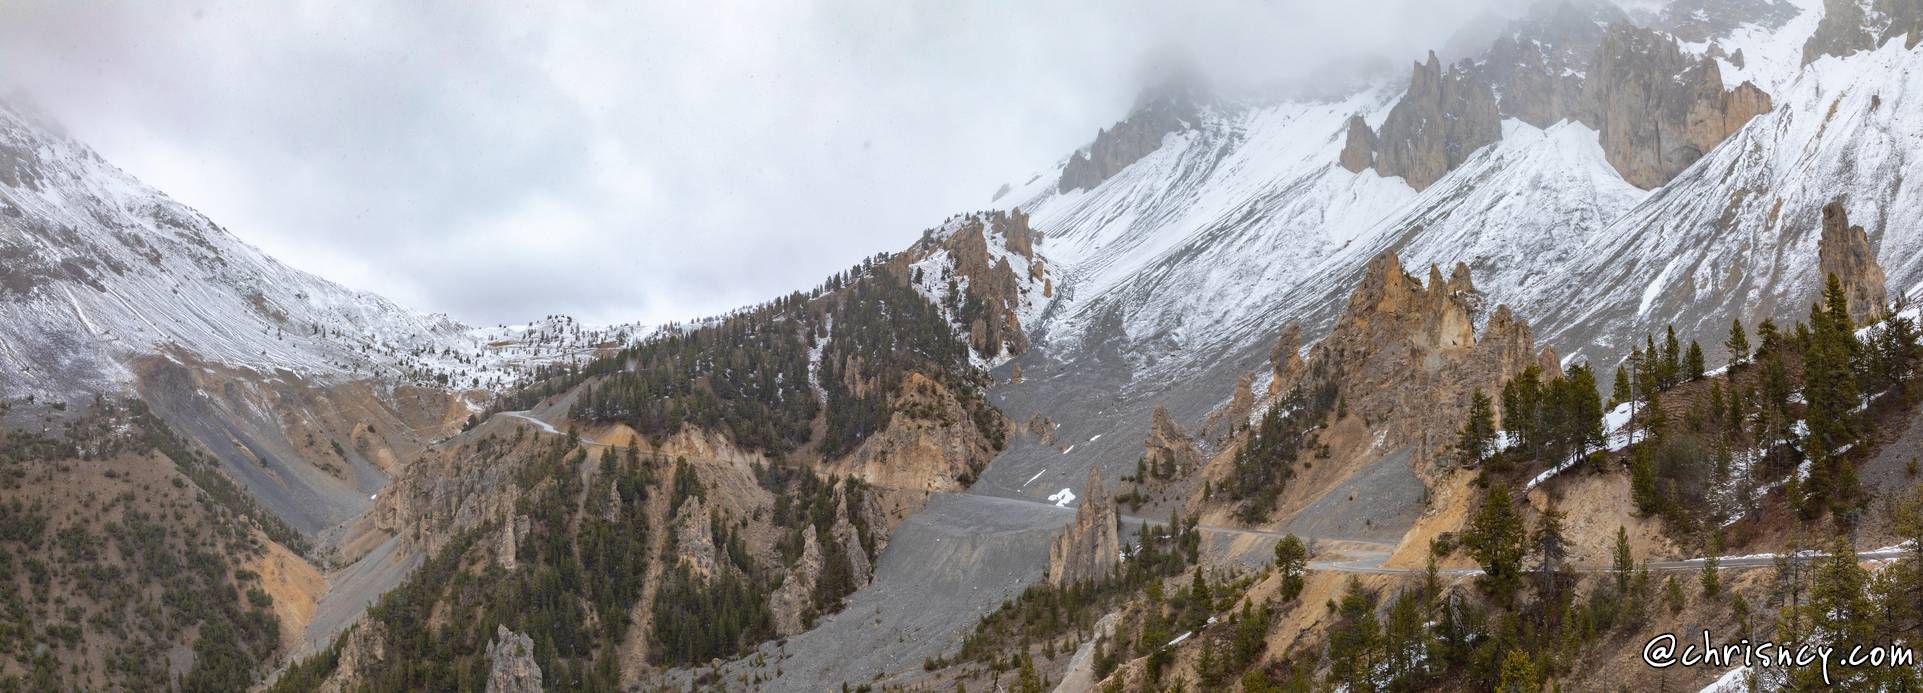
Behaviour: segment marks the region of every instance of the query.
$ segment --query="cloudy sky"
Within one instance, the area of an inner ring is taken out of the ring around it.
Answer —
[[[1017,2],[647,2],[597,6],[562,2],[290,2],[0,0],[0,86],[24,92],[107,158],[291,264],[424,310],[444,311],[471,323],[517,322],[559,311],[596,322],[665,320],[707,315],[808,286],[874,252],[900,249],[949,213],[985,208],[995,188],[1051,166],[1125,113],[1147,68],[1178,54],[1224,83],[1291,81],[1350,58],[1400,65],[1486,9],[1492,0],[1313,0]]]

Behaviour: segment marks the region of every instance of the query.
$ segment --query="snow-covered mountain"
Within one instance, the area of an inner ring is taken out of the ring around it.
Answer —
[[[1372,84],[1344,98],[1203,106],[1190,127],[1167,136],[1160,147],[1091,190],[1058,191],[1049,172],[1001,199],[1030,213],[1047,240],[1041,250],[1062,277],[1058,297],[1035,330],[1053,357],[1073,361],[1095,334],[1123,340],[1136,377],[1164,383],[1178,373],[1212,368],[1214,359],[1251,350],[1288,319],[1300,319],[1313,338],[1332,316],[1372,256],[1395,251],[1410,268],[1466,262],[1491,305],[1508,303],[1566,357],[1613,365],[1629,347],[1627,338],[1673,322],[1685,334],[1716,345],[1732,320],[1803,315],[1817,287],[1817,242],[1821,206],[1838,197],[1869,233],[1894,290],[1923,282],[1923,221],[1916,188],[1923,127],[1915,101],[1923,52],[1896,38],[1877,50],[1801,63],[1804,44],[1824,15],[1820,0],[1785,2],[1671,4],[1657,22],[1692,60],[1713,60],[1729,89],[1751,81],[1773,97],[1774,109],[1751,121],[1667,183],[1647,192],[1628,183],[1608,160],[1595,128],[1567,119],[1542,128],[1505,116],[1501,137],[1421,192],[1369,169],[1353,173],[1339,165],[1350,115],[1379,128],[1405,84]],[[1502,40],[1535,41],[1520,33]]]
[[[1094,184],[1063,185],[1063,167],[1039,172],[996,200],[1030,214],[1056,289],[1027,324],[1033,349],[1016,361],[1026,377],[992,396],[1018,422],[1038,413],[1060,423],[1059,438],[1084,440],[1067,458],[1050,449],[1014,448],[989,470],[979,488],[1008,493],[1073,485],[1087,463],[1128,474],[1158,405],[1191,426],[1230,401],[1238,379],[1252,372],[1259,392],[1278,334],[1292,320],[1302,324],[1305,350],[1327,333],[1374,256],[1393,251],[1420,277],[1432,263],[1447,277],[1462,262],[1484,297],[1479,322],[1505,303],[1566,363],[1590,362],[1608,375],[1640,337],[1674,323],[1681,338],[1699,340],[1715,361],[1732,320],[1803,319],[1818,290],[1821,208],[1840,198],[1851,222],[1865,227],[1892,294],[1923,292],[1923,215],[1914,181],[1923,180],[1923,111],[1916,103],[1923,49],[1896,36],[1876,49],[1839,50],[1804,64],[1805,47],[1825,18],[1824,0],[1681,1],[1626,14],[1588,0],[1558,0],[1511,24],[1490,51],[1458,67],[1417,67],[1417,79],[1488,80],[1501,107],[1499,134],[1421,190],[1356,158],[1356,121],[1382,135],[1393,109],[1412,92],[1408,77],[1359,85],[1347,94],[1246,102],[1199,96],[1182,121],[1145,147],[1098,142],[1085,151],[1137,157]],[[1653,188],[1633,186],[1614,161],[1599,125],[1638,108],[1605,109],[1583,82],[1602,78],[1570,63],[1604,45],[1639,31],[1637,46],[1678,57],[1618,55],[1616,77],[1646,80],[1615,85],[1616,96],[1703,99],[1680,110],[1715,115],[1749,87],[1766,93],[1770,107],[1731,126],[1721,139]],[[1511,112],[1541,113],[1572,113],[1536,126]],[[1562,75],[1564,82],[1525,79],[1532,70]],[[1137,130],[1135,116],[1101,135]],[[1679,61],[1689,68],[1672,78],[1659,69]],[[1624,17],[1643,17],[1644,27],[1624,32]]]
[[[0,326],[0,369],[10,376],[0,383],[0,397],[63,400],[123,388],[132,378],[125,361],[130,356],[178,353],[214,363],[268,373],[284,371],[321,381],[375,376],[402,381],[466,386],[511,381],[520,366],[573,357],[636,328],[587,329],[562,316],[514,327],[470,328],[443,315],[414,313],[372,293],[352,290],[286,265],[243,242],[205,216],[137,180],[31,112],[0,103]]]

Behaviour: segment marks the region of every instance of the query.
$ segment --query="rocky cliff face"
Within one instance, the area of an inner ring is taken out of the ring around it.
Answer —
[[[1201,454],[1188,434],[1169,414],[1165,407],[1157,407],[1153,414],[1150,429],[1145,440],[1143,456],[1146,464],[1150,469],[1167,469],[1173,472],[1170,476],[1186,474],[1198,467],[1203,460]]]
[[[851,475],[878,487],[916,491],[958,491],[996,455],[996,446],[971,421],[969,412],[950,390],[934,380],[915,372],[906,377],[893,403],[893,412],[886,428],[871,436],[846,458],[835,463],[835,472]]]
[[[1527,15],[1511,24],[1508,31],[1495,40],[1476,67],[1478,74],[1501,93],[1500,109],[1503,116],[1513,117],[1539,128],[1546,128],[1560,120],[1573,118],[1592,109],[1585,102],[1583,76],[1603,40],[1603,27],[1628,20],[1620,8],[1611,3],[1598,0],[1574,0],[1539,4]]]
[[[1196,117],[1196,108],[1185,93],[1168,93],[1152,97],[1138,108],[1125,120],[1108,129],[1101,130],[1086,152],[1078,152],[1071,157],[1063,169],[1057,184],[1058,191],[1086,190],[1094,188],[1123,169],[1160,148],[1166,136],[1187,129]]]
[[[1779,28],[1803,10],[1789,0],[1672,0],[1661,10],[1658,27],[1685,41],[1700,43],[1724,36],[1746,24],[1772,30]]]
[[[1059,586],[1099,580],[1108,577],[1120,562],[1120,547],[1117,512],[1113,500],[1101,479],[1098,466],[1091,466],[1087,483],[1083,491],[1083,503],[1077,510],[1075,521],[1055,540],[1050,550],[1047,577],[1049,584]]]
[[[1772,109],[1771,97],[1750,82],[1725,90],[1716,56],[1740,65],[1741,59],[1711,42],[1706,57],[1684,54],[1673,35],[1634,26],[1616,5],[1592,0],[1545,3],[1509,26],[1478,62],[1444,69],[1431,53],[1429,61],[1416,67],[1409,91],[1374,133],[1360,119],[1351,121],[1339,163],[1353,172],[1370,160],[1380,175],[1403,175],[1419,191],[1462,163],[1478,148],[1501,139],[1500,117],[1512,117],[1542,129],[1566,118],[1598,129],[1608,162],[1629,182],[1645,190],[1664,184],[1754,117]],[[1691,0],[1697,8],[1687,13],[1667,15],[1680,32],[1709,32],[1733,19],[1780,24],[1796,12],[1775,0]]]
[[[694,496],[685,500],[675,514],[673,524],[674,547],[678,561],[689,568],[694,574],[705,578],[713,575],[718,568],[717,553],[710,515],[701,497]]]
[[[1548,360],[1536,353],[1528,326],[1505,306],[1496,307],[1480,337],[1473,328],[1483,309],[1483,297],[1472,284],[1467,267],[1459,263],[1447,280],[1431,265],[1427,285],[1405,273],[1394,254],[1375,257],[1329,336],[1317,345],[1310,358],[1321,366],[1313,369],[1332,378],[1350,413],[1383,435],[1386,445],[1413,447],[1418,463],[1441,464],[1446,458],[1442,453],[1465,417],[1472,392],[1496,392],[1503,383],[1529,366]]]
[[[340,693],[357,690],[385,657],[386,646],[385,629],[379,622],[367,621],[355,626],[342,645],[334,673],[317,689],[317,693]]]
[[[1595,108],[1585,121],[1598,129],[1607,161],[1630,183],[1647,190],[1667,182],[1754,117],[1772,109],[1771,98],[1750,81],[1726,91],[1716,60],[1686,56],[1673,37],[1625,24],[1611,24],[1588,75],[1584,98]]]
[[[1825,277],[1832,274],[1838,277],[1848,298],[1849,313],[1853,323],[1860,325],[1866,323],[1885,308],[1888,297],[1884,272],[1877,261],[1866,232],[1862,227],[1850,225],[1846,211],[1840,201],[1833,201],[1823,206],[1821,235],[1819,241],[1819,268]]]
[[[1272,398],[1284,393],[1295,384],[1300,382],[1306,371],[1307,366],[1301,355],[1302,331],[1299,322],[1291,320],[1282,330],[1270,354],[1271,378],[1267,391],[1268,396]]]
[[[491,665],[485,689],[487,693],[540,693],[544,690],[541,671],[534,659],[534,643],[529,636],[513,632],[504,625],[498,627],[496,637],[489,645],[487,655]]]
[[[1824,13],[1816,30],[1803,45],[1802,62],[1807,64],[1825,56],[1844,57],[1860,51],[1873,50],[1892,39],[1902,38],[1906,48],[1914,47],[1923,35],[1923,0],[1825,0]]]
[[[814,532],[803,532],[804,540],[803,551],[792,567],[789,575],[770,598],[770,611],[774,617],[776,632],[786,637],[806,630],[805,612],[812,607],[813,589],[822,569],[822,556],[819,543]]]
[[[1408,92],[1390,111],[1378,133],[1374,158],[1376,171],[1382,176],[1402,176],[1415,189],[1422,190],[1468,159],[1478,148],[1501,139],[1501,128],[1495,96],[1489,85],[1462,66],[1454,66],[1445,71],[1433,51],[1426,62],[1414,66]]]

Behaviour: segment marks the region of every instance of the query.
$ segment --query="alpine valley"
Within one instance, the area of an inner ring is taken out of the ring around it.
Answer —
[[[712,318],[662,325],[586,325],[559,314],[518,326],[468,327],[292,268],[113,165],[24,104],[0,104],[0,691],[832,690],[1315,691],[1918,690],[1923,667],[1647,666],[1644,645],[1659,634],[1831,645],[1923,644],[1923,377],[1916,302],[1923,287],[1923,0],[1543,0],[1516,19],[1480,22],[1396,72],[1262,98],[1227,95],[1178,70],[1051,168],[1018,175],[992,197],[811,286]]]

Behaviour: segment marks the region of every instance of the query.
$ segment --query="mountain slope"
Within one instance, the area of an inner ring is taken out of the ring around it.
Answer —
[[[126,358],[181,349],[207,361],[264,373],[283,372],[330,381],[377,377],[409,382],[472,385],[506,376],[508,365],[551,360],[572,354],[553,349],[543,356],[518,348],[523,338],[548,326],[474,331],[443,316],[415,314],[378,295],[349,289],[285,265],[240,240],[203,215],[128,175],[30,112],[0,102],[0,280],[0,361],[14,377],[0,385],[0,397],[69,400],[100,390],[119,390],[134,379]],[[611,331],[581,335],[581,342],[607,338]]]

